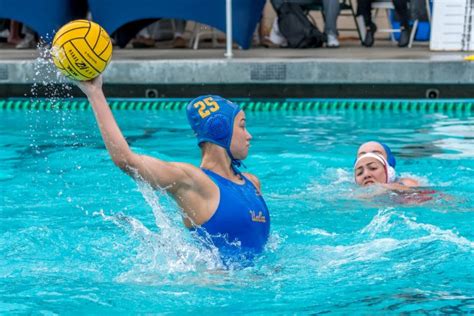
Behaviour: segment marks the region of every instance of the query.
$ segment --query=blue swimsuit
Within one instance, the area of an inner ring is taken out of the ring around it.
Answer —
[[[220,200],[217,209],[210,219],[195,230],[204,238],[211,241],[219,249],[222,254],[253,253],[262,251],[269,237],[270,223],[270,218],[268,210],[264,200],[255,187],[252,182],[242,175],[245,184],[237,184],[207,169],[202,169],[218,187],[220,192]]]

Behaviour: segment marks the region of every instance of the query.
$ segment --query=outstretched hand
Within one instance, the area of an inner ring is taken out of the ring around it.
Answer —
[[[95,94],[95,93],[103,91],[102,90],[102,83],[103,85],[102,75],[99,75],[99,76],[91,80],[87,81],[75,81],[75,83],[88,98]]]

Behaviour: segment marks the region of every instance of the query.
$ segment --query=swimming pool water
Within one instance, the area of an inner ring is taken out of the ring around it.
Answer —
[[[195,243],[181,223],[179,210],[165,195],[137,185],[113,165],[103,145],[91,112],[4,111],[0,113],[1,205],[0,244],[0,313],[162,313],[166,312],[211,314],[242,313],[266,314],[271,313],[291,314],[328,313],[398,314],[403,312],[462,313],[474,310],[474,208],[474,120],[473,116],[373,111],[311,113],[247,112],[248,127],[253,136],[251,151],[246,163],[249,171],[259,176],[272,219],[271,238],[266,250],[249,268],[225,270],[214,256]],[[199,152],[183,111],[115,111],[116,117],[133,150],[169,160],[199,164]],[[437,191],[428,202],[416,203],[420,199],[387,194],[367,199],[372,190],[355,188],[351,170],[357,145],[374,138],[391,144],[398,159],[397,169],[403,174],[418,178],[428,187]]]

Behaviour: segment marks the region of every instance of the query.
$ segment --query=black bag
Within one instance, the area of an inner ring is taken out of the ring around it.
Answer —
[[[312,48],[321,47],[326,40],[326,35],[320,32],[314,24],[308,19],[300,5],[292,3],[283,3],[278,11],[278,24],[280,32],[288,40],[288,47],[293,48]]]

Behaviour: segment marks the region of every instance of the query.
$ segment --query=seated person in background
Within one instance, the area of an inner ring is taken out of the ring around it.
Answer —
[[[4,20],[4,27],[9,29],[6,31],[8,32],[4,32],[7,38],[7,43],[12,44],[16,46],[17,44],[21,42],[22,39],[20,35],[21,27],[21,23],[13,20]]]
[[[187,42],[184,37],[184,35],[186,28],[186,20],[181,20],[175,19],[174,22],[174,30],[175,28],[173,42],[172,44],[173,48],[187,48],[188,46]]]
[[[362,44],[367,47],[373,46],[374,42],[374,35],[377,29],[376,25],[372,21],[371,7],[373,0],[358,0],[357,11],[357,16],[363,16],[366,28],[366,35],[364,40]],[[392,0],[395,7],[395,11],[400,19],[400,37],[398,45],[400,47],[404,47],[408,46],[410,37],[409,17],[408,2],[409,0]]]
[[[366,186],[378,183],[381,184],[390,189],[401,190],[406,190],[411,187],[416,187],[420,185],[417,180],[409,178],[398,178],[395,171],[396,161],[390,149],[387,145],[378,142],[373,141],[362,144],[357,151],[357,159],[354,165],[355,182],[361,186]]]
[[[37,42],[38,35],[34,32],[35,31],[24,24],[13,20],[0,19],[0,42],[6,42],[9,44],[14,44],[15,48],[19,49],[36,48],[38,40]],[[23,37],[20,35],[23,34]]]
[[[338,35],[337,28],[337,20],[340,10],[340,5],[339,0],[275,0],[271,0],[273,7],[277,12],[284,3],[291,3],[295,4],[300,5],[303,10],[307,10],[313,5],[323,5],[323,12],[325,19],[325,25],[324,32],[327,37],[327,41],[326,46],[331,48],[335,48],[339,47]],[[285,40],[277,37],[282,34],[280,34],[278,28],[277,28],[274,33],[273,28],[277,27],[278,23],[274,22],[272,30],[272,33],[269,38],[271,42],[280,46]]]

